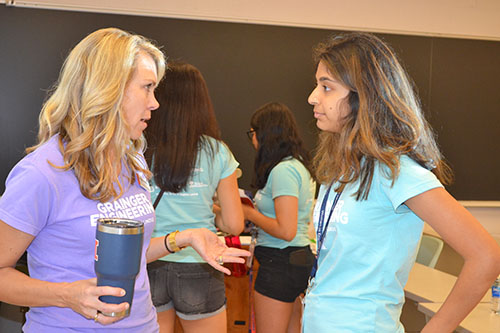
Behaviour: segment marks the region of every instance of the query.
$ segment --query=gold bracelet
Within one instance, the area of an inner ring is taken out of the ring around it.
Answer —
[[[181,248],[177,245],[175,237],[179,232],[177,229],[176,231],[171,233],[167,236],[167,240],[169,247],[169,250],[168,248],[166,249],[171,251],[172,252],[178,252],[183,249]]]

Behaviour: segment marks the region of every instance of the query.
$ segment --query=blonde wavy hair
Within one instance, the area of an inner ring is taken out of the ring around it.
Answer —
[[[137,157],[145,149],[145,141],[143,136],[137,140],[131,140],[129,132],[129,128],[122,115],[121,108],[125,89],[135,70],[139,53],[143,52],[151,56],[156,65],[158,81],[162,78],[165,70],[165,57],[158,47],[142,36],[134,35],[116,28],[106,28],[93,32],[77,44],[66,59],[61,70],[59,78],[51,95],[45,103],[39,117],[38,144],[25,150],[29,153],[48,141],[54,135],[59,134],[59,148],[63,155],[65,165],[57,166],[48,161],[53,167],[64,170],[73,170],[79,183],[81,192],[87,198],[103,202],[122,196],[124,189],[120,181],[121,165],[125,165],[130,184],[134,183],[137,172],[144,172],[148,178],[151,173],[138,162]]]
[[[400,164],[399,159],[401,155],[407,155],[421,165],[431,170],[443,184],[448,184],[452,179],[452,172],[441,155],[430,127],[425,119],[413,84],[390,47],[374,35],[363,33],[348,33],[331,38],[327,41],[318,45],[315,50],[315,58],[316,64],[322,63],[326,65],[331,75],[350,91],[344,102],[351,111],[343,120],[339,133],[321,132],[319,138],[319,143],[313,161],[314,170],[319,181],[325,184],[339,183],[337,191],[342,190],[347,184],[359,181],[359,187],[356,193],[356,200],[366,199],[370,189],[376,161],[386,165],[390,171],[390,177],[394,183],[398,175]]]

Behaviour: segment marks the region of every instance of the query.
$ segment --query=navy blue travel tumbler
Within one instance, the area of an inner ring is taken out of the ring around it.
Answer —
[[[119,304],[123,302],[128,302],[130,306],[125,312],[103,313],[104,315],[114,317],[124,317],[129,315],[134,292],[135,279],[140,269],[141,255],[143,243],[143,238],[144,226],[142,222],[133,220],[117,218],[100,218],[97,222],[95,249],[95,270],[97,278],[97,286],[110,286],[123,288],[126,292],[125,296],[121,297],[112,296],[108,295],[100,296],[100,300],[107,303]]]

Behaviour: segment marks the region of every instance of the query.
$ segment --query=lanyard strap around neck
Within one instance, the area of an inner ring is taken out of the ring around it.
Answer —
[[[317,229],[317,253],[315,262],[311,272],[311,277],[315,277],[318,265],[318,261],[321,249],[327,232],[329,223],[334,210],[342,192],[337,192],[331,207],[328,217],[325,224],[325,216],[326,206],[331,189],[331,186],[330,186],[324,196],[321,206],[320,212]]]

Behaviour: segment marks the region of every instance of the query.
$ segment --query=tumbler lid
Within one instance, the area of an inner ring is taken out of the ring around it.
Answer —
[[[97,226],[97,230],[101,232],[116,234],[124,235],[137,234],[142,234],[144,227],[144,223],[140,221],[130,219],[118,218],[99,218],[97,221],[98,225]]]

